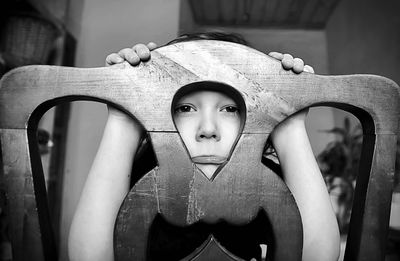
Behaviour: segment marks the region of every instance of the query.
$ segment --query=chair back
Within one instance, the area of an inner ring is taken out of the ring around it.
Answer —
[[[358,177],[346,250],[346,260],[383,260],[389,221],[400,105],[399,88],[393,81],[382,77],[370,75],[325,76],[304,73],[297,75],[282,68],[280,62],[251,48],[232,43],[204,40],[176,44],[159,48],[152,52],[152,59],[133,68],[126,63],[106,68],[73,68],[53,66],[30,66],[14,69],[1,79],[0,102],[1,174],[10,207],[10,228],[14,260],[56,260],[57,256],[49,218],[43,173],[36,143],[37,123],[45,111],[59,103],[80,100],[100,101],[117,107],[139,120],[148,133],[158,166],[138,178],[122,205],[116,222],[115,233],[115,246],[116,260],[157,260],[161,259],[202,260],[242,260],[241,250],[252,236],[245,231],[259,231],[260,240],[268,244],[268,258],[275,260],[301,260],[302,242],[301,218],[295,202],[288,188],[279,176],[261,162],[264,147],[270,133],[277,124],[296,111],[313,106],[331,106],[351,112],[361,121],[364,136],[360,170]],[[171,107],[174,95],[183,87],[195,83],[211,84],[224,90],[232,89],[240,94],[244,102],[246,118],[240,135],[229,159],[211,179],[202,174],[191,161],[172,120]],[[177,244],[182,247],[175,251]]]

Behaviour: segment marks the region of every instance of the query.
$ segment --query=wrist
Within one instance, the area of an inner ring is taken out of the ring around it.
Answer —
[[[133,120],[125,113],[120,110],[117,109],[108,105],[107,107],[108,109],[108,116],[114,119],[117,119],[122,120],[128,122]]]
[[[119,110],[109,106],[108,109],[108,116],[107,125],[111,126],[114,129],[119,129],[125,133],[129,135],[129,133],[131,133],[136,136],[141,137],[144,135],[144,129],[137,120],[134,119],[125,113]]]
[[[295,121],[287,122],[283,122],[276,126],[271,135],[271,141],[278,155],[286,151],[291,149],[291,147],[308,139],[304,121],[299,121]]]
[[[297,112],[278,124],[274,129],[271,134],[271,140],[275,148],[281,145],[287,144],[299,138],[308,138],[306,131],[305,122],[308,113],[308,109],[304,109]]]

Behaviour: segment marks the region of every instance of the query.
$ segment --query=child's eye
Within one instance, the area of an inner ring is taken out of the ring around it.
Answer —
[[[174,111],[175,113],[179,113],[192,112],[196,110],[192,107],[193,106],[188,105],[183,105],[176,107]]]
[[[238,108],[235,106],[227,106],[223,108],[222,107],[221,111],[229,112],[230,113],[234,113],[238,112]]]

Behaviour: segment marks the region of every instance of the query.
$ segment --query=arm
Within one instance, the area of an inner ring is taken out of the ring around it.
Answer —
[[[282,168],[283,179],[291,191],[296,201],[301,215],[303,227],[303,255],[302,260],[306,261],[331,260],[338,260],[340,252],[340,238],[338,226],[327,189],[318,165],[315,159],[307,134],[305,124],[305,119],[308,113],[308,108],[291,116],[277,126],[271,134],[271,140],[276,151]],[[313,68],[307,65],[299,58],[294,58],[289,54],[283,54],[272,51],[269,55],[281,61],[282,65],[285,69],[291,69],[296,73],[300,73],[303,71],[314,73]]]
[[[304,233],[303,260],[337,260],[339,253],[339,234],[336,220],[324,182],[318,166],[313,155],[306,131],[304,121],[308,111],[303,111],[291,117],[278,126],[271,135],[272,142],[276,150],[281,163],[285,181],[296,199],[302,219]],[[142,44],[135,45],[133,48],[126,48],[117,53],[111,54],[107,57],[107,65],[117,64],[126,60],[133,65],[137,65],[141,61],[150,59],[150,51],[157,47],[154,43],[150,43],[146,46]],[[300,73],[304,71],[314,73],[313,68],[307,65],[299,58],[293,58],[293,56],[276,52],[270,52],[270,56],[280,61],[285,69],[292,70],[296,73]]]
[[[306,261],[315,260],[337,260],[339,256],[340,237],[337,222],[323,178],[312,151],[306,131],[305,124],[305,120],[308,110],[303,110],[290,117],[278,125],[271,134],[271,139],[281,164],[284,180],[291,191],[297,203],[301,215],[303,226],[303,255],[302,260]]]
[[[141,126],[127,115],[111,107],[108,107],[108,117],[100,145],[85,184],[71,225],[68,242],[68,249],[70,260],[89,261],[110,261],[114,260],[113,244],[113,237],[115,221],[121,204],[129,190],[131,170],[134,157],[140,143],[143,134],[143,130]],[[150,42],[147,46],[138,44],[132,48],[125,48],[118,53],[114,53],[107,56],[106,61],[106,67],[127,60],[133,65],[137,65],[142,61],[150,59],[150,51],[157,46]]]
[[[131,168],[133,159],[139,144],[142,134],[142,128],[134,121],[124,114],[114,109],[109,109],[109,113],[108,118],[100,145],[85,184],[71,225],[69,237],[68,248],[70,259],[82,261],[90,260],[97,261],[105,260],[110,261],[114,259],[113,250],[113,236],[114,224],[121,204],[129,189]]]

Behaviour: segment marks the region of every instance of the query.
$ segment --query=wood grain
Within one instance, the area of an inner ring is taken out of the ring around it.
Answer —
[[[273,226],[277,242],[275,256],[276,260],[298,260],[301,249],[301,224],[297,208],[287,188],[273,172],[260,164],[262,148],[269,134],[277,124],[293,113],[305,107],[324,105],[340,108],[357,115],[363,126],[364,134],[363,161],[358,180],[346,255],[346,260],[383,260],[389,217],[399,112],[399,88],[393,81],[382,77],[370,75],[324,76],[305,73],[297,75],[282,69],[279,62],[255,50],[232,43],[209,41],[195,41],[166,46],[153,51],[151,60],[136,67],[123,64],[107,68],[75,68],[48,66],[31,66],[14,69],[2,78],[0,89],[0,127],[3,170],[12,217],[12,232],[13,254],[15,261],[28,258],[23,250],[29,242],[40,256],[37,260],[54,260],[54,247],[48,220],[46,195],[41,170],[37,164],[38,156],[33,148],[34,140],[33,134],[39,119],[46,110],[58,103],[77,100],[93,100],[115,105],[140,121],[150,134],[159,166],[141,178],[125,200],[117,222],[116,235],[117,258],[122,261],[131,258],[136,249],[144,249],[131,243],[139,238],[145,245],[147,238],[132,232],[148,227],[155,215],[161,213],[172,224],[187,225],[201,221],[212,223],[221,218],[235,224],[246,224],[254,218],[259,208],[264,209]],[[246,123],[241,137],[229,161],[212,182],[203,178],[191,162],[181,144],[170,114],[172,98],[181,87],[199,81],[219,82],[233,87],[241,93],[246,105]],[[284,250],[286,244],[294,244],[290,258]],[[211,200],[211,196],[221,199],[217,201]],[[141,221],[133,225],[131,220]]]

